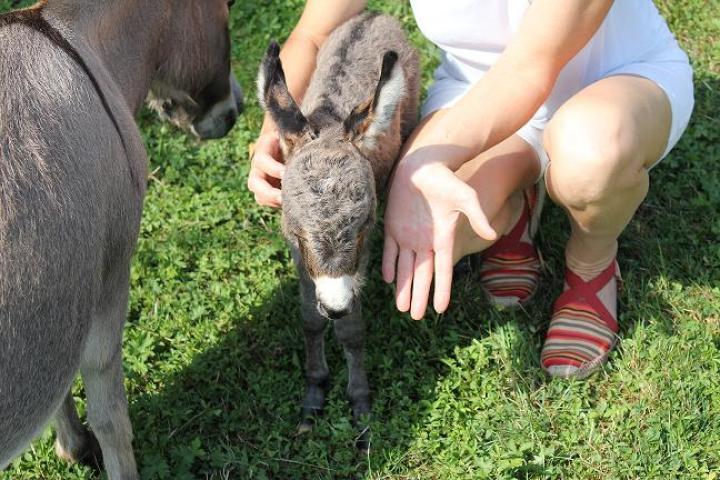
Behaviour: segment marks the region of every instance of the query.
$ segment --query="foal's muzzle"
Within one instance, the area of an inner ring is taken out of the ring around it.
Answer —
[[[333,320],[342,318],[350,314],[354,306],[355,298],[355,291],[353,287],[353,277],[347,276],[333,277],[322,276],[314,280],[318,312],[322,315]]]

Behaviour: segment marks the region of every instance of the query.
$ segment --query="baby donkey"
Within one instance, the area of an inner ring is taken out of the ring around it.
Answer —
[[[282,226],[299,272],[306,347],[306,391],[302,406],[303,419],[299,431],[311,430],[314,416],[322,412],[329,376],[324,351],[324,330],[328,319],[333,321],[336,336],[343,346],[349,370],[348,394],[355,422],[370,412],[370,395],[364,363],[365,323],[361,313],[360,290],[368,257],[367,239],[374,224],[378,193],[384,189],[403,142],[416,124],[418,103],[418,58],[398,22],[391,17],[374,13],[364,13],[347,21],[329,37],[318,54],[317,66],[300,108],[291,96],[286,85],[277,44],[270,45],[259,72],[258,93],[261,103],[277,125],[287,167],[282,188]]]

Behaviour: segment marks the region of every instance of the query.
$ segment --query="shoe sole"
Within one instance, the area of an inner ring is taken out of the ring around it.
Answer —
[[[610,354],[616,346],[619,340],[616,338],[607,352],[589,362],[586,362],[571,373],[567,375],[560,375],[551,373],[548,369],[543,366],[542,369],[547,375],[553,378],[584,380],[600,370],[601,367],[607,363]]]

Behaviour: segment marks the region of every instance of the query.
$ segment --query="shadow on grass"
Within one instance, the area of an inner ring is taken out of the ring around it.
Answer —
[[[188,366],[165,382],[160,391],[131,398],[131,415],[136,435],[135,445],[144,478],[363,478],[370,468],[379,468],[392,452],[405,451],[423,420],[419,405],[432,402],[434,385],[445,368],[442,362],[456,348],[483,334],[483,328],[475,332],[475,322],[465,322],[461,311],[453,321],[449,316],[437,322],[416,323],[401,318],[388,307],[393,305],[390,289],[375,289],[364,304],[370,322],[367,365],[374,397],[371,453],[369,458],[359,456],[353,447],[355,431],[350,424],[350,410],[344,394],[347,372],[341,349],[329,328],[326,347],[332,382],[325,414],[310,434],[295,436],[304,384],[302,367],[304,351],[296,281],[291,278],[282,281],[261,305],[244,318],[238,318],[218,342],[196,355]]]

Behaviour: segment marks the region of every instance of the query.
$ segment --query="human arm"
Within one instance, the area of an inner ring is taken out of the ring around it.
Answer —
[[[316,65],[316,57],[319,50],[332,31],[347,20],[362,11],[366,7],[367,0],[308,0],[301,18],[284,45],[280,54],[289,90],[295,100],[300,103],[307,88]],[[280,182],[284,170],[276,127],[270,117],[266,115],[254,150],[251,154],[251,167],[248,179],[248,188],[254,193],[257,203],[264,206],[279,207],[281,203]]]
[[[433,273],[435,277],[434,308],[439,312],[445,311],[449,303],[453,264],[452,259],[454,232],[460,214],[466,215],[474,231],[482,238],[493,241],[497,236],[484,214],[476,193],[452,173],[465,163],[510,136],[528,121],[549,95],[562,69],[582,48],[599,28],[612,4],[612,0],[535,0],[528,9],[516,35],[495,64],[456,105],[428,123],[414,138],[399,163],[393,179],[385,219],[385,244],[382,273],[387,282],[397,281],[397,307],[402,311],[411,310],[413,318],[421,318],[425,311]]]

